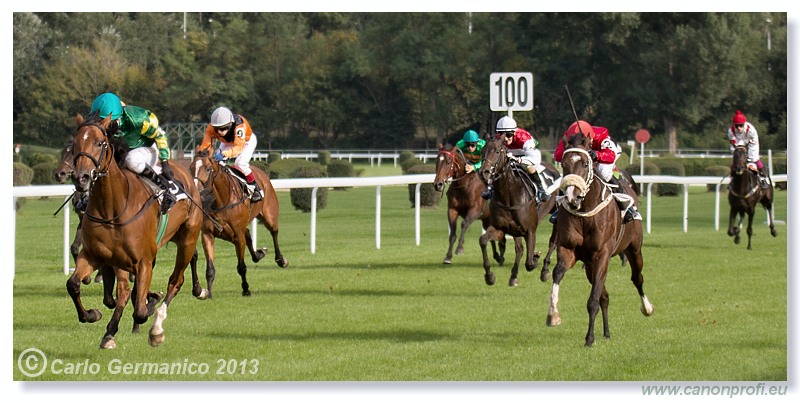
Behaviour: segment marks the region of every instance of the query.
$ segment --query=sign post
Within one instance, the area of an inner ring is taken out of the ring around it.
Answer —
[[[491,73],[489,82],[490,102],[490,107],[492,111],[507,111],[509,117],[513,117],[513,111],[529,111],[533,109],[533,77],[531,72],[511,72],[509,73]]]
[[[649,141],[650,137],[650,133],[645,129],[641,129],[635,133],[635,137],[637,141],[641,144],[640,151],[640,175],[644,176],[644,144]],[[643,193],[643,182],[640,186],[640,193]]]

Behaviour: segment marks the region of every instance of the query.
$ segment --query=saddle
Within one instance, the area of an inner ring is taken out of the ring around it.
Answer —
[[[255,189],[250,187],[247,182],[246,176],[238,169],[234,166],[235,167],[230,167],[220,161],[220,166],[225,166],[225,171],[227,171],[231,177],[236,178],[243,192],[248,198],[253,196]]]

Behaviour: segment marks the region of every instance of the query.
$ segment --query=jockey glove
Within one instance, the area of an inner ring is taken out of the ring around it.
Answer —
[[[224,158],[223,154],[219,151],[216,151],[216,152],[213,157],[218,162],[223,160]]]
[[[589,149],[589,154],[591,158],[593,161],[597,161],[597,154],[595,150],[591,149],[590,151]]]
[[[162,175],[166,178],[170,180],[174,180],[174,176],[170,166],[168,160],[162,160],[161,163],[162,171]]]

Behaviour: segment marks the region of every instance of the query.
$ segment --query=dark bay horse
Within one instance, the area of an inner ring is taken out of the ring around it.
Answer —
[[[547,326],[558,326],[561,321],[557,306],[560,283],[566,272],[579,260],[583,262],[586,276],[592,286],[587,305],[589,316],[589,325],[585,340],[586,347],[594,344],[594,324],[598,310],[602,310],[604,338],[610,338],[608,319],[609,296],[605,283],[610,258],[622,252],[627,256],[631,269],[631,279],[641,299],[641,312],[648,317],[653,314],[654,309],[644,292],[642,270],[643,264],[642,249],[643,233],[640,219],[622,225],[622,214],[609,188],[595,177],[592,160],[588,151],[591,146],[591,139],[578,134],[570,138],[561,163],[564,175],[560,187],[564,194],[559,203],[561,209],[557,222],[557,262],[553,272],[553,282],[547,319]],[[636,195],[629,188],[627,194]]]
[[[234,244],[238,261],[237,271],[241,278],[242,296],[249,296],[250,292],[246,277],[247,268],[244,257],[245,249],[249,250],[253,262],[259,262],[265,255],[265,250],[255,250],[248,225],[255,218],[267,228],[272,236],[275,260],[278,266],[284,268],[288,266],[288,262],[281,253],[278,241],[278,223],[279,207],[276,194],[268,176],[264,171],[256,167],[252,167],[255,178],[265,197],[260,201],[253,203],[245,190],[241,181],[233,176],[233,169],[217,162],[212,156],[212,147],[203,149],[197,148],[190,166],[194,176],[194,180],[200,192],[204,210],[210,219],[204,219],[202,233],[202,244],[206,259],[206,271],[207,287],[210,298],[215,277],[214,254],[214,242],[217,237]],[[214,220],[223,227],[217,230]]]
[[[747,167],[747,146],[737,146],[734,150],[731,168],[731,181],[728,187],[728,200],[730,205],[729,224],[727,234],[733,238],[736,244],[740,244],[740,233],[745,213],[748,217],[748,222],[746,232],[748,236],[747,250],[751,250],[752,224],[756,207],[760,203],[767,213],[767,219],[771,235],[776,238],[777,232],[774,227],[773,196],[773,187],[771,183],[767,189],[761,188],[757,173]]]
[[[450,184],[446,193],[448,205],[447,213],[449,232],[449,248],[442,264],[452,264],[453,249],[457,236],[456,225],[458,218],[462,217],[461,232],[455,253],[460,256],[464,251],[463,245],[468,228],[476,219],[480,219],[484,230],[489,227],[489,203],[480,196],[481,191],[485,188],[477,174],[470,174],[466,172],[467,161],[462,151],[456,147],[444,147],[440,146],[435,165],[436,173],[433,184],[435,190],[440,193],[448,180]],[[492,241],[493,258],[501,265],[504,263],[505,237],[499,241],[499,253],[496,242]]]
[[[133,298],[134,312],[134,330],[155,311],[155,319],[149,335],[149,345],[158,346],[164,342],[163,322],[167,315],[167,308],[182,286],[187,265],[191,265],[193,278],[193,295],[201,299],[205,292],[199,285],[196,270],[197,253],[196,246],[203,220],[201,209],[185,199],[179,200],[166,216],[161,216],[151,185],[134,173],[120,167],[115,159],[115,141],[109,130],[114,131],[117,125],[108,117],[101,120],[94,114],[85,121],[81,115],[76,115],[76,122],[78,127],[74,137],[72,181],[78,192],[88,192],[89,200],[82,225],[83,246],[77,257],[75,271],[65,285],[74,303],[80,322],[96,322],[103,316],[98,309],[85,310],[80,293],[81,281],[96,269],[107,266],[113,269],[117,284],[115,309],[100,345],[104,349],[116,348],[115,336],[124,309],[129,299]],[[166,295],[159,308],[155,309],[156,300],[148,297],[156,254],[168,241],[177,245],[175,264],[168,282]],[[192,183],[192,177],[184,167],[173,166],[174,178],[182,184],[189,197],[199,200],[199,193]],[[129,275],[134,276],[134,287],[131,293]]]
[[[511,162],[507,156],[508,149],[500,139],[487,140],[482,152],[482,166],[477,173],[484,185],[493,187],[490,205],[490,225],[479,240],[483,255],[483,266],[485,270],[485,281],[487,285],[494,285],[495,279],[485,247],[490,240],[498,241],[508,234],[515,238],[515,260],[511,270],[509,286],[518,286],[518,270],[523,251],[527,250],[525,265],[527,271],[534,271],[538,262],[538,255],[534,249],[539,216],[536,200],[536,189],[523,177],[528,175],[524,169]]]

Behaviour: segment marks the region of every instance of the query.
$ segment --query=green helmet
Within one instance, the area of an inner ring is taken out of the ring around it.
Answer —
[[[464,133],[463,140],[466,143],[474,143],[479,141],[479,136],[477,132],[473,130],[468,130]]]
[[[115,120],[121,117],[123,110],[122,103],[119,97],[112,93],[103,93],[94,100],[92,104],[90,114],[96,111],[98,111],[101,118],[106,118],[109,114]]]

